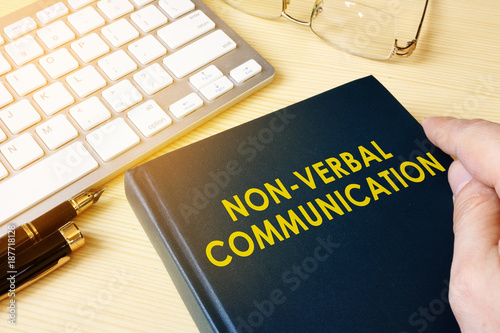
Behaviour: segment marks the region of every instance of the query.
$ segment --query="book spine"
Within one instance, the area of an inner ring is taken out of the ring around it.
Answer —
[[[179,258],[176,257],[170,245],[166,240],[160,237],[161,233],[158,229],[158,222],[155,213],[157,207],[151,207],[157,200],[145,199],[146,193],[153,193],[154,189],[150,188],[149,183],[143,181],[136,181],[137,169],[131,169],[126,172],[125,179],[125,193],[131,207],[167,270],[175,286],[198,328],[202,332],[218,332],[206,308],[203,306],[202,297],[193,286],[189,278],[181,267]],[[140,180],[144,177],[137,177]]]

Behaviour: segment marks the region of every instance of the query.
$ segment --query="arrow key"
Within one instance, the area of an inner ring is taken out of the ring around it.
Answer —
[[[223,76],[210,84],[202,88],[200,91],[203,95],[203,96],[209,100],[213,100],[232,89],[235,85],[225,76]]]
[[[199,72],[189,78],[189,81],[195,88],[199,90],[223,76],[223,74],[215,65],[211,65]]]
[[[262,71],[262,67],[253,59],[252,59],[248,61],[230,71],[230,76],[239,84],[249,79]]]
[[[172,114],[177,118],[182,118],[204,105],[203,104],[203,100],[195,93],[191,93],[178,101],[172,104],[169,109]]]

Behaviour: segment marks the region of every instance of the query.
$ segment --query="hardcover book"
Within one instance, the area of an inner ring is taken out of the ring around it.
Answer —
[[[349,83],[167,154],[127,171],[125,181],[127,198],[201,331],[230,332],[460,332],[448,302],[448,283],[453,247],[452,214],[453,209],[452,196],[447,180],[447,171],[452,159],[429,142],[419,124],[375,78],[370,76]]]

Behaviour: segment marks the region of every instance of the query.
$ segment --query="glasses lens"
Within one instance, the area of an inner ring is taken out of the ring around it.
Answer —
[[[317,1],[312,17],[311,28],[317,35],[334,46],[350,53],[376,59],[387,59],[391,56],[396,36],[396,21],[389,11],[379,7],[368,6],[357,2],[338,0],[324,0],[322,1]]]
[[[282,10],[282,0],[224,0],[229,4],[234,7],[247,13],[265,18],[277,18],[281,16]]]

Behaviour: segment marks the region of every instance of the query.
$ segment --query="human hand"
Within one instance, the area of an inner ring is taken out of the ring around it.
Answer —
[[[451,269],[449,299],[451,306],[462,332],[500,332],[500,178],[500,125],[482,120],[463,120],[447,117],[429,117],[422,122],[426,134],[433,143],[447,153],[457,158],[450,166],[448,178],[454,197],[454,230],[455,238],[453,260]]]

